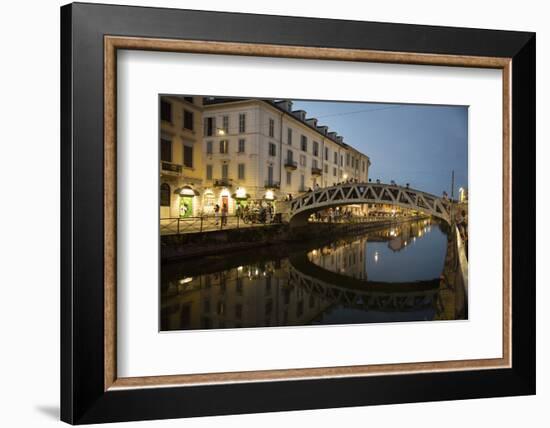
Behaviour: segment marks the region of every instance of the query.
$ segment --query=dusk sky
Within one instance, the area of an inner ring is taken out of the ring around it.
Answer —
[[[344,142],[356,148],[370,157],[371,165],[369,176],[374,181],[379,178],[384,184],[394,180],[399,184],[410,183],[411,187],[440,196],[444,190],[451,194],[451,172],[455,170],[455,198],[460,187],[468,188],[468,108],[463,106],[442,106],[310,101],[293,101],[293,110],[306,110],[308,118],[313,117],[318,118],[318,125],[328,125],[330,131],[335,131],[344,137]]]

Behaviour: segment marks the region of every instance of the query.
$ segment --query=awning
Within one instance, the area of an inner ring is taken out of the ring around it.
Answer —
[[[250,198],[250,194],[246,193],[247,194],[237,196],[237,193],[234,193],[230,196],[234,199],[239,200],[246,200]]]
[[[201,193],[194,189],[190,186],[187,185],[182,187],[175,189],[174,193],[175,193],[182,196],[199,196],[200,194]]]

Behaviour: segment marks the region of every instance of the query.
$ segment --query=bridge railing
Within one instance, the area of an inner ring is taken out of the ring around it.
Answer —
[[[398,206],[405,207],[430,214],[450,222],[450,216],[451,202],[444,197],[440,197],[408,187],[399,186],[395,184],[371,183],[349,183],[349,182],[310,191],[297,197],[289,203],[289,213],[291,217],[302,211],[316,209],[321,209],[326,206],[339,205],[350,202],[392,204]]]

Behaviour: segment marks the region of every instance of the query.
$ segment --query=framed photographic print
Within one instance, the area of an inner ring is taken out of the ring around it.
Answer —
[[[535,35],[531,33],[76,3],[61,8],[62,196],[61,390],[62,420],[75,424],[535,394],[535,263],[534,259],[535,119]]]

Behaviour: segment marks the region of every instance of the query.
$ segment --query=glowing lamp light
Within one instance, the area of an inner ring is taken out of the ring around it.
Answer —
[[[180,283],[182,285],[190,282],[194,279],[191,277],[187,277],[179,280],[179,285]]]
[[[344,175],[343,173],[343,178],[345,181],[348,177],[348,174],[346,173]]]
[[[274,194],[272,190],[267,190],[265,194],[265,198],[269,200],[273,200],[274,198]]]
[[[246,196],[246,192],[245,188],[241,187],[238,187],[236,191],[236,197],[239,198],[245,198]]]

